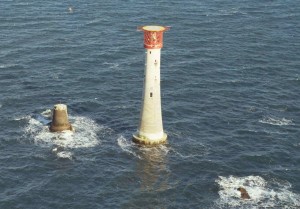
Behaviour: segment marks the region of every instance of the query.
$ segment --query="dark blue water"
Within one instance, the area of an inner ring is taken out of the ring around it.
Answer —
[[[76,209],[117,208],[300,208],[300,92],[300,3],[294,0],[255,0],[155,1],[113,0],[105,2],[92,0],[82,1],[0,0],[0,209],[21,208],[72,208]],[[165,33],[161,67],[162,75],[162,100],[164,128],[168,135],[168,144],[152,148],[139,147],[131,142],[132,135],[137,129],[142,96],[144,61],[143,34],[137,31],[138,26],[153,24],[171,26],[171,30]],[[49,133],[46,125],[54,104],[60,102],[67,104],[70,120],[77,131],[73,134],[57,134]],[[238,186],[246,187],[251,198],[247,201],[239,200]],[[64,147],[63,151],[51,152],[56,145]]]

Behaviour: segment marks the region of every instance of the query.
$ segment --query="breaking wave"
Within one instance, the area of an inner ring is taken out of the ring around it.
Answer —
[[[157,156],[158,157],[166,156],[169,152],[170,150],[171,149],[166,146],[162,144],[154,147],[140,146],[139,146],[130,140],[127,139],[122,135],[118,137],[117,141],[119,146],[122,150],[123,151],[140,159],[144,159],[146,156],[148,159],[150,152],[151,154],[151,156],[154,160]]]
[[[247,209],[258,208],[300,208],[300,195],[294,193],[290,191],[291,187],[290,183],[286,181],[282,181],[274,179],[266,180],[259,176],[254,176],[238,177],[232,176],[226,177],[220,176],[216,181],[220,189],[219,194],[220,198],[215,202],[215,208],[243,208]],[[250,195],[251,199],[249,200],[242,200],[240,197],[240,192],[236,190],[239,187],[244,187]]]
[[[283,126],[290,125],[294,125],[293,121],[288,119],[282,118],[283,119],[278,119],[270,117],[266,117],[258,121],[261,123],[263,123],[272,125]]]
[[[72,160],[73,159],[73,155],[72,152],[66,151],[60,151],[62,152],[57,152],[56,154],[58,158],[62,158]]]
[[[48,123],[50,122],[51,114],[51,110],[44,110],[41,114],[34,116],[26,116],[22,118],[28,120],[28,125],[24,128],[25,136],[29,136],[33,143],[39,146],[44,147],[51,147],[54,149],[58,147],[63,149],[62,151],[54,152],[60,158],[72,158],[72,149],[81,148],[87,148],[97,146],[101,142],[97,134],[100,131],[106,129],[102,126],[99,126],[96,122],[88,118],[79,116],[70,116],[69,119],[72,125],[76,132],[69,131],[65,131],[60,133],[54,133],[49,131]]]
[[[17,66],[17,64],[2,64],[1,66],[0,64],[0,69],[9,68]]]

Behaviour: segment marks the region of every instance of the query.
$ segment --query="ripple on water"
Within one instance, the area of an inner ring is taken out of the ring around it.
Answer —
[[[262,118],[264,119],[259,120],[260,123],[269,124],[271,125],[282,126],[294,125],[293,121],[289,119],[283,118],[279,118],[267,117]]]

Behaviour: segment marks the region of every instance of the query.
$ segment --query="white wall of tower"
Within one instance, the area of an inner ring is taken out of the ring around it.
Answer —
[[[145,76],[144,85],[143,100],[141,114],[141,118],[138,133],[139,131],[139,135],[145,137],[150,140],[153,139],[153,140],[163,138],[164,136],[162,119],[161,106],[161,101],[160,78],[160,65],[161,49],[146,49],[146,55],[145,70],[144,74]]]

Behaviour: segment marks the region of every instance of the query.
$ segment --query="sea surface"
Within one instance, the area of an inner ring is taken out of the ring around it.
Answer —
[[[209,209],[270,208],[279,209],[300,208],[300,2],[296,0],[193,0],[187,1],[171,0],[143,1],[131,0],[89,1],[0,0],[0,209],[89,209],[102,208]],[[143,33],[136,29],[144,25],[160,25],[172,27],[164,35],[164,47],[161,54],[161,78],[162,106],[164,130],[168,135],[168,144],[153,147],[140,147],[132,142],[132,135],[138,127],[142,98],[145,56],[143,45]],[[49,133],[47,124],[51,119],[51,110],[56,103],[67,104],[70,121],[76,129],[75,133]],[[240,200],[239,186],[246,188],[251,200]]]

